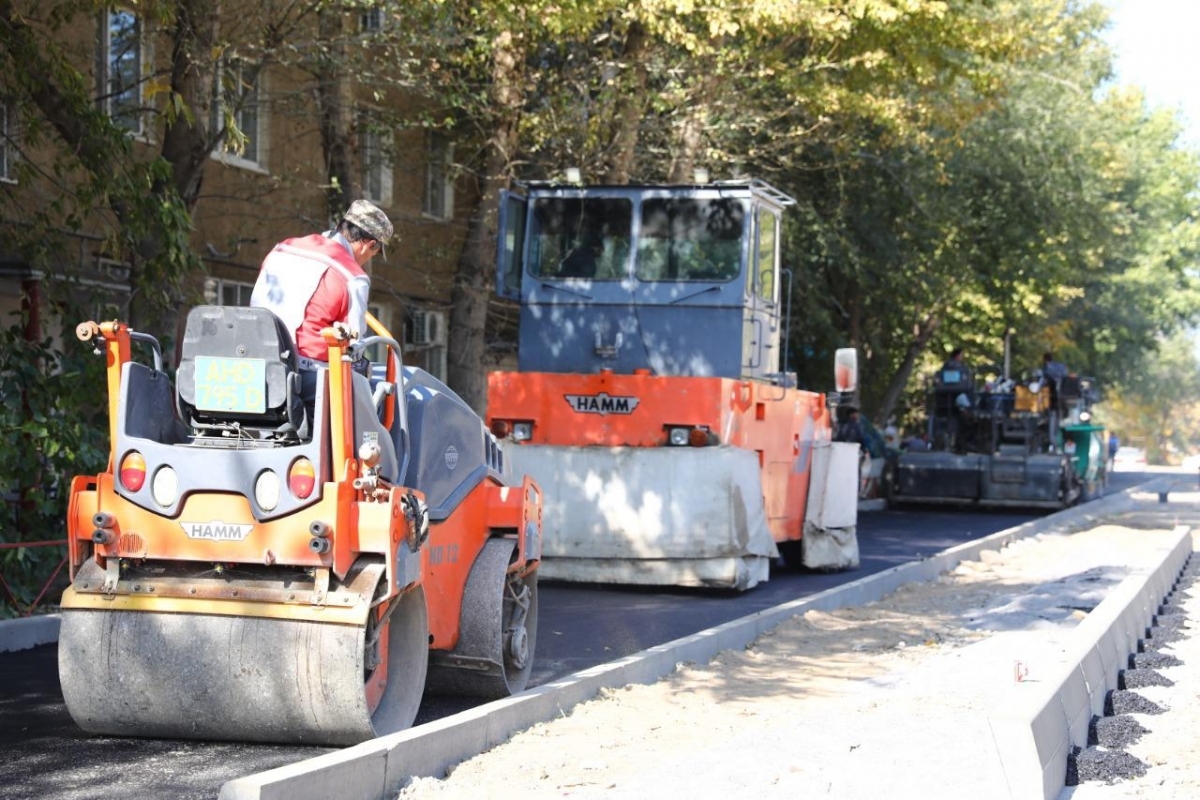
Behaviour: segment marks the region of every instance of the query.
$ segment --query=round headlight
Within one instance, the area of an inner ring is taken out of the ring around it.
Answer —
[[[512,429],[512,438],[517,441],[527,441],[531,439],[532,431],[532,423],[528,422],[518,422],[513,424]]]
[[[159,505],[165,508],[172,506],[178,497],[178,479],[175,470],[168,466],[163,466],[155,472],[152,481],[152,496]]]
[[[683,446],[688,444],[689,440],[690,428],[671,428],[669,431],[669,443],[673,446]]]
[[[278,475],[274,471],[266,470],[258,476],[255,485],[255,500],[261,509],[268,512],[272,511],[277,507],[280,500],[282,484]]]

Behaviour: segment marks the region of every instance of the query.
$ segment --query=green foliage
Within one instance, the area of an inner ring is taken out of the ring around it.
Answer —
[[[9,543],[65,540],[66,509],[71,479],[78,474],[95,474],[103,469],[108,457],[107,398],[103,360],[79,343],[63,352],[49,342],[27,342],[18,323],[0,331],[0,489],[5,499],[3,516],[0,520],[0,541]],[[32,602],[63,556],[63,546],[0,550],[0,567],[23,608]],[[18,613],[4,597],[0,603],[0,617]]]
[[[1149,463],[1166,464],[1178,463],[1184,456],[1200,451],[1200,358],[1194,331],[1182,331],[1172,337],[1159,342],[1157,348],[1132,366],[1125,382],[1105,388],[1105,401],[1100,410],[1106,425],[1121,437],[1122,442],[1146,448]]]
[[[980,112],[953,125],[931,125],[919,136],[899,137],[885,127],[844,119],[844,140],[854,140],[858,149],[848,153],[835,141],[813,144],[797,155],[782,181],[803,187],[788,242],[798,277],[793,307],[804,322],[793,333],[793,352],[826,353],[850,343],[860,348],[863,405],[875,419],[906,418],[919,407],[922,379],[953,346],[964,346],[976,368],[1000,373],[1006,331],[1014,332],[1013,373],[1036,366],[1042,350],[1052,349],[1076,372],[1097,376],[1104,385],[1125,381],[1144,353],[1153,353],[1156,341],[1195,318],[1200,309],[1195,277],[1198,168],[1197,155],[1178,148],[1178,123],[1168,114],[1148,112],[1140,96],[1098,90],[1106,59],[1096,40],[1098,18],[1090,8],[1072,13],[1065,7],[1055,26],[1078,45],[1065,50],[1029,42],[1039,57],[992,71],[1004,79],[1003,92],[973,105]],[[824,363],[798,369],[820,375]]]

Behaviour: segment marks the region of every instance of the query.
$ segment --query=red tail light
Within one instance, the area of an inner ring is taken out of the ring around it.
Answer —
[[[312,493],[315,486],[315,470],[313,464],[306,458],[299,458],[291,467],[288,474],[288,486],[293,495],[300,499],[307,499]]]
[[[129,491],[136,492],[140,490],[144,484],[146,477],[146,463],[141,454],[135,451],[131,451],[122,459],[119,469],[119,477],[122,484]]]

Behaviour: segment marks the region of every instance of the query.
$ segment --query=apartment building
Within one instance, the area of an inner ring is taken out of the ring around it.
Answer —
[[[202,273],[187,277],[187,295],[196,302],[246,305],[262,258],[278,240],[328,229],[325,187],[330,183],[313,97],[313,77],[301,68],[272,61],[250,81],[244,62],[222,58],[215,68],[221,89],[208,112],[216,125],[229,113],[244,136],[235,147],[219,146],[204,166],[202,188],[193,212],[191,246],[203,263]],[[405,343],[406,360],[444,378],[446,366],[446,311],[471,197],[453,170],[453,144],[445,134],[418,125],[419,100],[392,89],[356,86],[350,78],[343,94],[353,102],[350,157],[364,196],[387,210],[399,238],[367,266],[373,282],[371,311]],[[54,33],[57,42],[94,89],[96,105],[131,136],[135,151],[149,159],[161,152],[164,73],[170,69],[170,39],[154,20],[138,15],[144,4],[78,15]],[[56,320],[45,306],[50,282],[67,279],[92,302],[96,316],[110,317],[129,301],[131,267],[103,251],[103,219],[85,218],[59,231],[62,244],[36,269],[13,252],[0,251],[0,325],[12,325],[14,312],[33,308],[42,334],[56,336],[74,326],[74,320]],[[60,188],[49,175],[50,148],[24,142],[15,104],[6,101],[0,80],[0,193],[9,194],[5,209],[49,207]],[[343,25],[347,37],[369,36],[387,22],[378,8],[348,11]],[[221,106],[236,88],[241,92],[235,104]],[[20,225],[23,220],[6,218],[0,224]]]

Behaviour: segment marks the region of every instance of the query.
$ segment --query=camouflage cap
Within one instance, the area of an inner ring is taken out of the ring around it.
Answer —
[[[381,249],[389,242],[393,235],[393,226],[385,213],[378,207],[369,201],[360,199],[353,202],[343,217],[344,221],[355,225],[370,237],[379,242]]]

